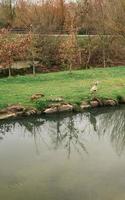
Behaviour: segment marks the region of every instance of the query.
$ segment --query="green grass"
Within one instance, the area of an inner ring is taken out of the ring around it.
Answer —
[[[98,97],[103,98],[111,98],[116,99],[118,95],[125,97],[125,67],[117,67],[113,68],[97,69],[83,70],[75,71],[71,74],[68,72],[63,72],[44,74],[38,74],[35,78],[31,75],[24,76],[20,76],[0,79],[0,108],[6,107],[9,104],[13,104],[20,103],[26,106],[33,106],[35,105],[30,99],[31,96],[36,93],[42,93],[46,96],[43,100],[43,106],[50,98],[54,97],[63,96],[66,101],[73,103],[79,103],[84,100],[87,100],[91,98],[90,89],[94,81],[98,80],[100,82],[98,88]]]

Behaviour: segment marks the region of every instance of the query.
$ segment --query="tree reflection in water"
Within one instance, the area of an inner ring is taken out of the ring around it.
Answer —
[[[120,155],[124,152],[125,148],[125,107],[117,109],[109,108],[105,109],[93,110],[90,112],[75,114],[76,115],[68,114],[62,114],[47,116],[49,117],[35,118],[24,119],[9,121],[4,121],[0,123],[0,142],[6,134],[12,134],[17,131],[19,127],[23,136],[27,135],[34,138],[34,142],[36,149],[36,153],[39,154],[39,141],[42,141],[48,149],[52,149],[58,150],[56,149],[62,148],[66,150],[68,158],[70,158],[71,152],[75,150],[82,156],[84,151],[84,153],[90,152],[89,151],[86,146],[86,136],[95,136],[99,138],[99,139],[105,136],[109,137],[112,145],[115,149],[118,155]]]

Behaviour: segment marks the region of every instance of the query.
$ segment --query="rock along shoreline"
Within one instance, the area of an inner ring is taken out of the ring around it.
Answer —
[[[102,100],[98,99],[95,99],[88,102],[86,101],[81,102],[81,104],[79,105],[76,104],[74,105],[67,103],[56,103],[51,105],[44,109],[38,110],[36,108],[32,107],[25,107],[19,104],[17,104],[11,105],[4,109],[0,110],[0,120],[10,119],[22,117],[36,116],[43,115],[43,114],[46,115],[57,113],[68,112],[83,112],[89,109],[103,107],[110,106],[108,107],[117,106],[123,104],[125,105],[125,99],[120,99],[119,101],[111,99],[106,99]]]

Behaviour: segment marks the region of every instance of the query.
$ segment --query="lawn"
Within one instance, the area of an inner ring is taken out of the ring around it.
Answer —
[[[35,78],[31,75],[24,76],[20,76],[0,79],[0,108],[6,107],[9,104],[13,104],[20,103],[26,106],[34,106],[35,104],[30,99],[31,96],[36,93],[42,93],[46,96],[42,100],[48,100],[51,98],[62,96],[67,102],[74,103],[79,103],[84,100],[87,100],[91,98],[90,91],[91,86],[93,85],[94,81],[99,80],[98,91],[97,96],[103,98],[111,98],[115,99],[119,96],[125,97],[125,67],[112,67],[114,68],[109,68],[101,69],[103,68],[85,70],[81,70],[75,71],[70,75],[68,71],[62,72],[43,74],[38,74]]]

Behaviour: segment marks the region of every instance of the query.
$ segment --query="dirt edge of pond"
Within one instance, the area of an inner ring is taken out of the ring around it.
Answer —
[[[86,101],[81,102],[81,104],[77,105],[79,104],[61,103],[55,103],[45,108],[39,109],[39,110],[33,107],[25,107],[20,104],[17,104],[11,105],[4,109],[0,110],[0,120],[3,120],[13,118],[25,117],[32,116],[37,115],[35,116],[42,115],[47,115],[56,113],[69,112],[81,112],[85,111],[89,109],[103,107],[110,107],[117,106],[123,104],[125,105],[125,99],[116,100],[110,99],[104,99],[102,100],[98,99],[94,99],[88,102]]]

